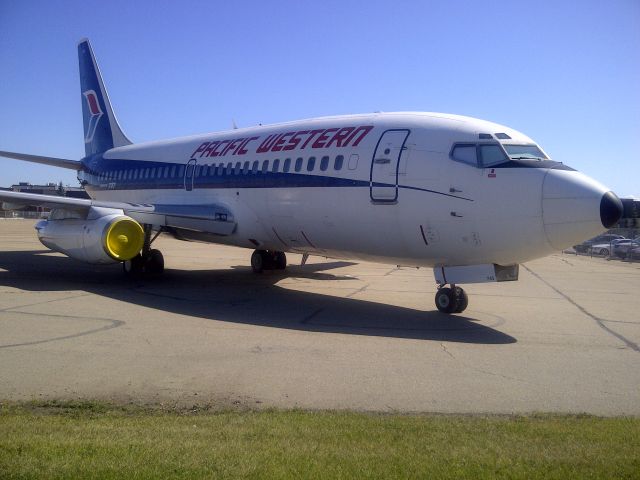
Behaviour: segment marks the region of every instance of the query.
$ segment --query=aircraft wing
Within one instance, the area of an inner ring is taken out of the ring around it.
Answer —
[[[82,169],[82,163],[76,160],[64,159],[19,153],[12,152],[0,151],[0,156],[3,157],[15,159],[37,163],[69,169],[78,170]]]
[[[38,206],[50,208],[60,208],[80,212],[87,212],[93,207],[109,208],[120,210],[140,223],[150,224],[156,226],[171,227],[223,235],[230,235],[235,229],[237,224],[231,210],[223,204],[176,205],[162,204],[140,204],[121,202],[113,202],[71,198],[48,195],[34,194],[20,192],[0,191],[0,199],[5,209],[15,209],[26,206]]]

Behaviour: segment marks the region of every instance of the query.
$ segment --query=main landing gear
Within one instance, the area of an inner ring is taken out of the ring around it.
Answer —
[[[440,312],[449,314],[452,313],[461,313],[468,307],[468,297],[466,293],[463,289],[452,284],[450,288],[439,285],[435,298],[435,302],[436,306]]]
[[[157,276],[163,273],[164,269],[164,259],[160,250],[150,248],[153,241],[158,237],[162,230],[159,231],[151,238],[152,230],[152,225],[144,224],[144,230],[145,236],[142,251],[137,255],[131,259],[123,262],[123,270],[126,275],[132,277],[138,277],[144,275]]]
[[[265,270],[285,270],[287,263],[285,252],[262,250],[255,250],[251,257],[251,266],[254,273],[261,273]]]

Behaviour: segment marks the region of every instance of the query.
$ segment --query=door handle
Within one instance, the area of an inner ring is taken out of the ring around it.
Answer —
[[[374,163],[379,164],[387,164],[391,162],[391,160],[387,158],[379,158],[374,160]]]

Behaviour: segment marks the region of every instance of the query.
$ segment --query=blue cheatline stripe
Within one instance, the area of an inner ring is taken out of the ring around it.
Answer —
[[[185,164],[160,162],[125,160],[110,160],[95,157],[83,160],[86,186],[89,190],[139,190],[148,189],[161,190],[184,189],[184,174]],[[319,175],[312,175],[302,172],[298,173],[268,172],[263,173],[259,170],[255,173],[250,172],[235,174],[230,173],[225,170],[223,174],[203,175],[193,177],[193,189],[228,189],[251,188],[307,188],[330,187],[364,187],[368,188],[372,185],[369,181]],[[165,167],[169,167],[169,172],[174,169],[174,176],[167,178],[147,178],[129,179],[133,172],[149,172],[153,169],[161,169],[164,174]],[[417,187],[402,185],[398,185],[399,188],[420,191],[473,202],[471,199],[433,190]],[[102,173],[127,172],[126,179],[101,178]],[[372,186],[396,188],[396,185],[374,182]],[[177,176],[182,169],[183,175]]]

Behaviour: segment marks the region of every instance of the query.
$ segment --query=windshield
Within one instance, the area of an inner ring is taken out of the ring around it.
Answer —
[[[548,160],[548,157],[535,145],[524,145],[502,144],[509,156],[513,160]]]

